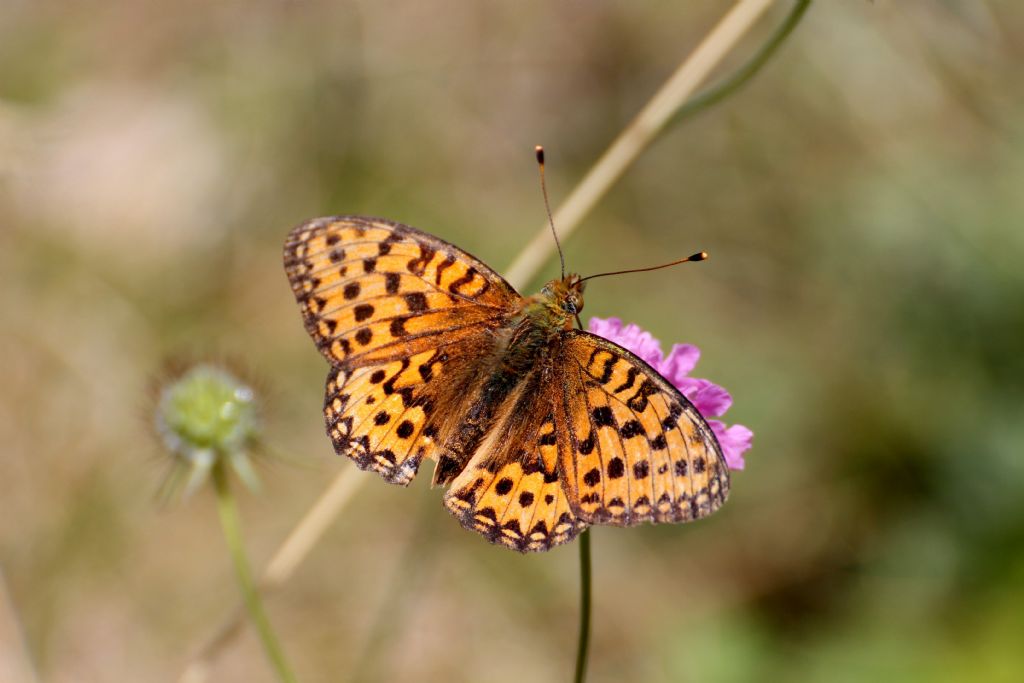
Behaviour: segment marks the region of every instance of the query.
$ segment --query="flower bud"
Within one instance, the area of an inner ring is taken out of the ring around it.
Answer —
[[[254,393],[251,388],[223,369],[209,364],[199,364],[189,369],[161,389],[155,419],[157,432],[179,465],[174,474],[179,477],[184,473],[188,478],[183,494],[189,495],[204,481],[214,466],[228,464],[250,488],[258,488],[258,483],[247,453],[258,435],[258,422]]]

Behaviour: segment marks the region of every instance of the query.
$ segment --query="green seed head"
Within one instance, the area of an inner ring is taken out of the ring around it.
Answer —
[[[227,461],[251,487],[255,481],[247,455],[248,449],[256,439],[258,432],[257,412],[252,389],[221,368],[204,363],[191,368],[161,390],[156,415],[156,427],[167,448],[189,473],[186,494],[195,489],[219,461]]]

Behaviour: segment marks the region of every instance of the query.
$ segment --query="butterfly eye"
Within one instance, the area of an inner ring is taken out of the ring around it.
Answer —
[[[564,301],[563,307],[568,313],[572,315],[576,315],[582,308],[578,299],[574,297],[569,297]]]

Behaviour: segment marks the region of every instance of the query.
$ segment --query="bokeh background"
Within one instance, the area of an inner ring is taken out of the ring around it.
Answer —
[[[152,389],[173,359],[219,359],[241,369],[260,393],[265,438],[278,455],[261,465],[264,491],[242,496],[250,556],[260,566],[345,462],[334,456],[321,425],[324,364],[306,336],[281,267],[281,242],[294,223],[333,212],[381,215],[429,230],[503,269],[544,221],[532,145],[548,147],[549,189],[556,205],[728,6],[722,2],[215,2],[137,3],[4,0],[0,18],[0,563],[7,596],[5,652],[27,651],[40,681],[172,681],[236,601],[236,589],[209,493],[164,506],[154,496],[168,465],[151,427]],[[1024,673],[1024,152],[1024,5],[1000,0],[877,0],[816,2],[791,40],[753,83],[723,104],[669,131],[643,156],[565,244],[568,264],[583,273],[646,265],[704,248],[713,254],[708,263],[591,283],[586,313],[636,320],[666,342],[695,342],[705,352],[696,373],[730,388],[736,402],[728,417],[755,430],[755,445],[723,511],[698,525],[596,530],[592,681],[1020,681]],[[525,558],[488,545],[450,519],[426,475],[404,490],[365,474],[366,482],[299,572],[267,605],[303,681],[565,681],[571,674],[576,635],[578,572],[576,545]],[[249,632],[215,665],[214,681],[270,681],[272,675]],[[725,74],[762,42],[790,5],[780,1],[716,74]]]

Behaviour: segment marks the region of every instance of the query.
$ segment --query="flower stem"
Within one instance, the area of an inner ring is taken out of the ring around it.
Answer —
[[[581,585],[579,633],[574,683],[583,683],[585,678],[590,635],[591,613],[591,564],[590,529],[588,528],[581,533],[579,539],[580,575]]]
[[[218,511],[226,542],[233,562],[243,599],[254,626],[260,637],[266,654],[282,683],[295,683],[296,679],[289,666],[264,610],[261,599],[254,583],[242,541],[241,527],[236,504],[230,488],[227,473],[224,465],[219,459],[212,472],[212,477],[216,493]]]
[[[363,473],[354,466],[345,466],[287,537],[269,561],[259,582],[259,588],[263,594],[277,588],[288,580],[296,568],[308,554],[364,480],[359,476]],[[208,671],[220,653],[232,643],[239,633],[245,614],[241,606],[236,606],[219,627],[209,638],[195,657],[189,663],[179,678],[179,683],[203,683],[209,679]]]

